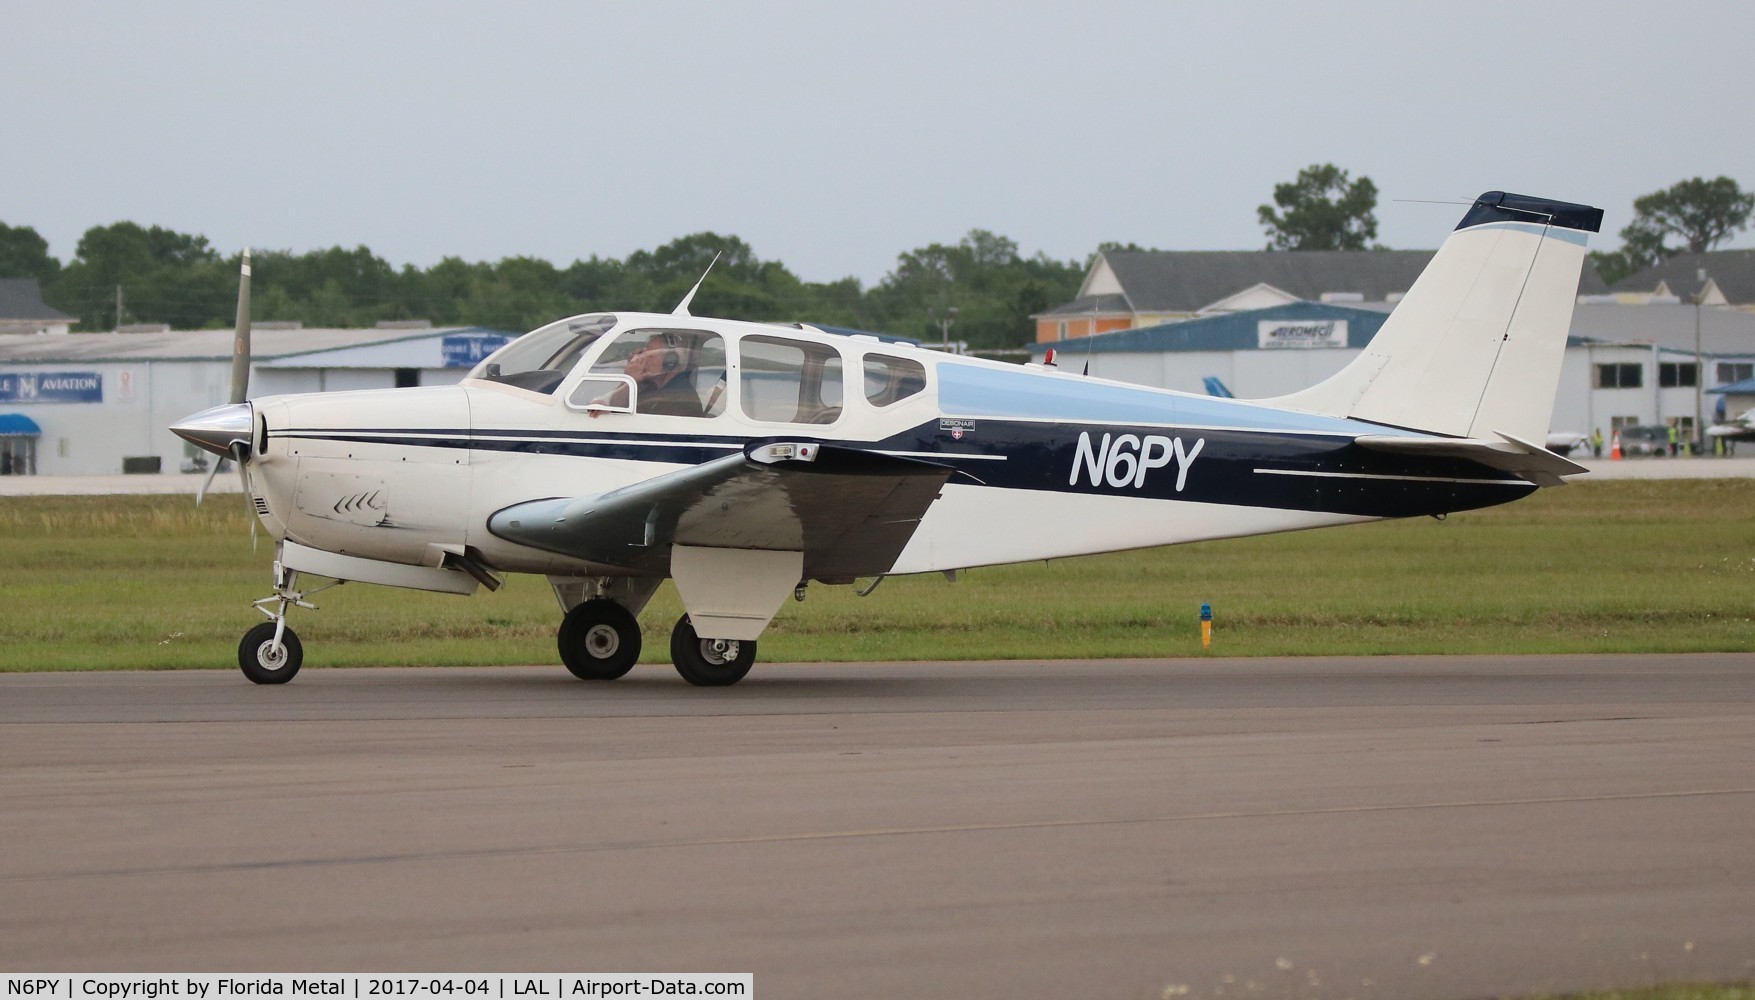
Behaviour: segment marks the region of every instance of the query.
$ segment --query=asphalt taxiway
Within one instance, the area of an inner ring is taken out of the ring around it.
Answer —
[[[1755,976],[1755,655],[1709,655],[766,665],[734,689],[696,690],[657,666],[612,683],[578,683],[559,668],[307,670],[285,688],[254,687],[235,672],[0,674],[0,968],[12,971],[751,971],[759,996],[1469,998]]]

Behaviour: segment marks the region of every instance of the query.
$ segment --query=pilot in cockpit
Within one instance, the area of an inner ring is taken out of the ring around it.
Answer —
[[[701,417],[703,412],[695,381],[694,350],[676,334],[653,333],[646,344],[629,358],[623,373],[634,379],[637,387],[635,411],[641,413]],[[597,402],[618,406],[626,404],[626,390],[623,386]],[[596,417],[603,411],[593,410],[591,416]]]

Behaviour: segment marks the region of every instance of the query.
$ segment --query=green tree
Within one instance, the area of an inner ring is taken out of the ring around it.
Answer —
[[[1258,207],[1258,218],[1270,238],[1268,250],[1363,250],[1369,248],[1376,236],[1375,206],[1377,197],[1376,185],[1365,175],[1351,182],[1348,173],[1331,164],[1316,164],[1302,170],[1295,181],[1275,186],[1273,198],[1279,210],[1265,204]]]
[[[492,268],[484,266],[477,269],[470,282],[468,296],[461,304],[458,321],[466,324],[512,331],[530,330],[555,319],[580,311],[562,289],[559,271],[548,261],[527,257],[505,258]]]
[[[952,247],[936,243],[898,255],[896,268],[868,293],[869,314],[876,329],[935,342],[946,333],[939,323],[956,309],[948,335],[978,349],[1014,348],[1034,340],[1030,315],[1074,296],[1084,271],[1077,263],[1054,261],[1041,254],[1025,259],[1014,240],[977,228]]]
[[[1642,196],[1634,201],[1635,219],[1619,233],[1624,243],[1619,251],[1591,254],[1602,279],[1610,285],[1680,252],[1705,253],[1747,226],[1755,205],[1755,193],[1745,192],[1730,177],[1720,176],[1710,181],[1697,177],[1679,182],[1670,188]],[[1668,243],[1672,236],[1681,242],[1677,247]]]
[[[821,284],[803,281],[779,261],[763,260],[738,236],[708,232],[691,234],[621,259],[592,257],[561,268],[542,260],[518,256],[487,264],[447,256],[430,268],[394,267],[364,246],[309,251],[259,250],[254,253],[254,317],[259,320],[295,320],[311,328],[369,326],[379,320],[426,318],[436,325],[473,324],[512,330],[530,329],[569,314],[596,311],[669,312],[719,254],[720,258],[690,307],[694,313],[755,321],[800,321],[937,339],[947,308],[957,309],[953,335],[979,348],[1011,348],[1034,339],[1029,316],[1074,295],[1085,270],[1076,263],[1022,255],[1013,239],[974,229],[955,245],[933,244],[899,255],[895,271],[868,291],[854,277]],[[201,236],[121,222],[87,230],[74,260],[58,274],[48,301],[80,316],[86,329],[109,329],[115,322],[116,286],[122,286],[127,309],[121,321],[163,321],[180,328],[229,327],[236,295],[238,256],[222,257]],[[30,230],[0,228],[0,252],[16,245],[33,267],[55,264]]]
[[[30,226],[12,227],[0,221],[0,278],[33,277],[46,290],[50,288],[61,269],[60,262],[49,254],[47,242]]]
[[[203,236],[185,234],[155,226],[148,228],[127,221],[88,229],[77,246],[75,258],[55,280],[54,303],[60,308],[78,314],[87,329],[108,329],[119,323],[136,321],[165,322],[184,329],[224,324],[235,299],[235,279],[224,274],[226,264]],[[123,292],[124,316],[116,316],[116,288]]]

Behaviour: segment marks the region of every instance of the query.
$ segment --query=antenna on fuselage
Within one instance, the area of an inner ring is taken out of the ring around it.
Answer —
[[[714,257],[701,277],[683,298],[677,307],[673,310],[672,315],[681,316],[690,316],[688,308],[694,297],[723,252],[716,252]]]

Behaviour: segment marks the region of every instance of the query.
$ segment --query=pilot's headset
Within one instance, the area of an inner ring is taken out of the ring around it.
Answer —
[[[671,333],[662,334],[664,340],[665,348],[662,360],[662,367],[665,373],[673,372],[679,369],[688,367],[689,347],[681,336]]]

